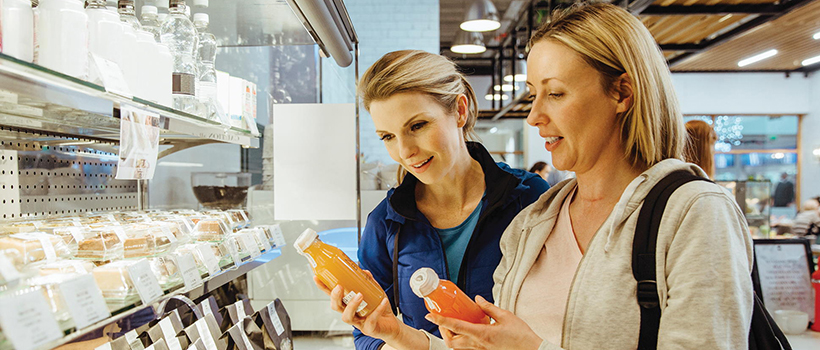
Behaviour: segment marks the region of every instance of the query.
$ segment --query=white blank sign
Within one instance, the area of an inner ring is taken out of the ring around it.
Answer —
[[[356,220],[356,132],[354,104],[275,104],[273,108],[273,125],[274,215],[275,220]]]

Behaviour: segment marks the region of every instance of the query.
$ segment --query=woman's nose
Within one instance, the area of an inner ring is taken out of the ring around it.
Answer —
[[[399,154],[402,159],[409,159],[417,153],[417,148],[414,141],[411,137],[401,137],[398,139],[399,149]]]

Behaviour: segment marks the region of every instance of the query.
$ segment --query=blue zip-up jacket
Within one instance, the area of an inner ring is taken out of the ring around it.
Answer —
[[[440,337],[438,327],[423,318],[428,312],[422,299],[415,295],[409,287],[410,276],[420,267],[429,267],[436,271],[440,278],[449,279],[445,251],[438,233],[425,216],[416,209],[415,188],[418,180],[409,173],[400,186],[389,191],[386,198],[369,214],[359,246],[358,256],[361,267],[370,271],[388,296],[391,306],[395,307],[393,279],[393,253],[396,234],[399,230],[398,259],[399,308],[405,324],[417,329],[422,329]],[[550,187],[539,175],[511,168],[507,164],[495,162],[485,148],[480,143],[468,142],[469,154],[480,163],[485,177],[486,190],[478,222],[466,249],[456,285],[472,298],[479,295],[492,302],[493,274],[501,258],[499,240],[506,227],[521,210],[535,201]],[[355,349],[377,350],[385,342],[364,335],[360,330],[354,328]]]

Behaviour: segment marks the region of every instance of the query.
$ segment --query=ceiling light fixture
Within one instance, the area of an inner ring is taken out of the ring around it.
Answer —
[[[516,60],[516,65],[515,82],[522,82],[526,81],[526,61],[522,60]],[[508,74],[503,77],[504,82],[512,82],[514,77],[510,74]]]
[[[485,52],[486,48],[483,42],[483,36],[481,33],[471,32],[459,31],[453,44],[451,47],[451,52],[462,54],[476,54]]]
[[[738,62],[738,67],[743,67],[770,57],[775,56],[778,52],[777,50],[773,49],[767,51],[748,58],[742,60]]]
[[[818,56],[817,56],[804,60],[801,62],[802,66],[806,66],[814,64],[820,62],[820,55]]]
[[[519,90],[520,88],[519,86],[510,84],[505,84],[503,85],[494,85],[493,88],[494,91],[498,91],[509,92],[515,90]]]
[[[813,35],[813,39],[818,40],[820,40],[820,32],[818,32]]]
[[[464,21],[460,24],[460,28],[465,31],[474,32],[480,32],[493,31],[499,29],[501,25],[499,21],[499,17],[498,12],[491,0],[475,0],[467,12]]]
[[[486,94],[485,96],[485,100],[491,101],[493,100],[498,101],[505,100],[503,101],[509,100],[509,96],[505,94],[501,94],[495,93],[497,94]]]

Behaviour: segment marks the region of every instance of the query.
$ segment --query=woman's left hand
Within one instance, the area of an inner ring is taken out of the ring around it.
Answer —
[[[480,296],[476,296],[476,301],[479,307],[489,316],[495,320],[495,324],[476,324],[435,314],[428,314],[425,318],[438,325],[443,339],[448,347],[454,349],[491,349],[495,350],[504,349],[538,349],[542,340],[525,322],[510,312],[497,307]]]

